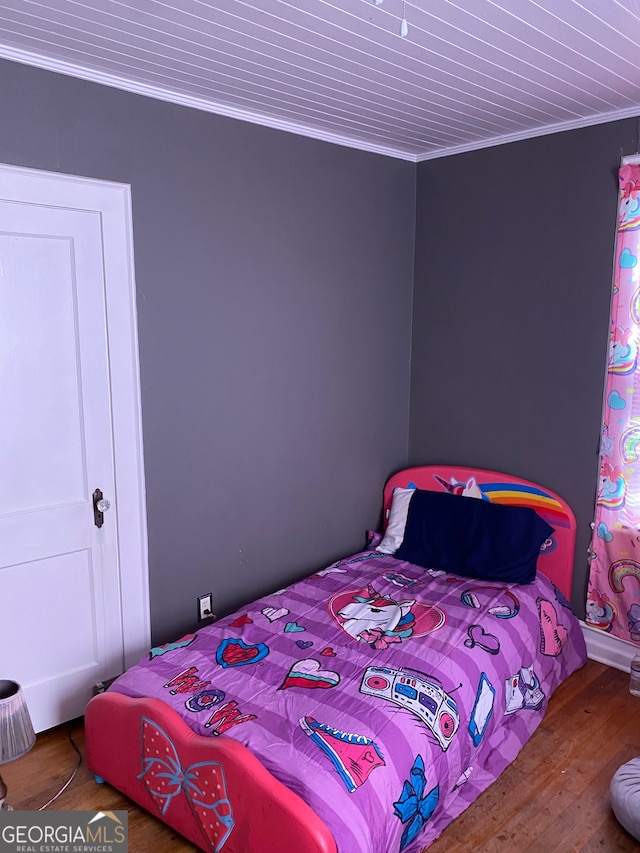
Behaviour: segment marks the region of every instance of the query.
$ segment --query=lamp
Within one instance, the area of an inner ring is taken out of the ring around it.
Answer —
[[[36,741],[36,737],[22,689],[17,682],[9,680],[0,680],[0,765],[7,763],[24,755],[33,747]],[[12,810],[12,806],[6,804],[7,788],[0,774],[0,810]]]

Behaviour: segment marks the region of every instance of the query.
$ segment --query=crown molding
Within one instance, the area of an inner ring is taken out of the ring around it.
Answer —
[[[140,95],[203,111],[326,142],[395,158],[416,162],[416,155],[387,145],[372,143],[368,141],[322,130],[303,124],[280,119],[254,111],[239,108],[211,100],[194,97],[186,94],[100,71],[42,55],[0,44],[0,59],[5,59],[107,86]]]
[[[416,161],[421,162],[431,159],[493,147],[509,143],[583,128],[630,118],[638,118],[640,114],[640,104],[634,107],[591,116],[586,118],[548,125],[527,131],[496,137],[469,145],[453,146],[446,149],[440,149],[430,153],[416,155]]]
[[[540,127],[527,131],[495,137],[471,144],[436,149],[428,152],[415,153],[361,139],[316,128],[312,126],[273,117],[263,113],[235,107],[208,99],[199,98],[180,92],[160,87],[24,50],[0,44],[0,58],[58,73],[133,93],[183,106],[338,145],[416,163],[497,146],[509,143],[616,121],[640,116],[640,105],[630,108]]]

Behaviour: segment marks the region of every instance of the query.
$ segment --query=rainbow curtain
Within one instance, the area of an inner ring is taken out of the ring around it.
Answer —
[[[600,465],[585,621],[591,626],[640,645],[640,374],[638,362],[640,339],[640,164],[627,164],[620,167],[618,219],[615,250],[610,334],[600,453]]]

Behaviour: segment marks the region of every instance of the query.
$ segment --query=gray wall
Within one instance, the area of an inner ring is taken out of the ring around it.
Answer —
[[[388,474],[408,463],[444,462],[474,465],[522,474],[560,493],[575,509],[579,526],[573,604],[583,615],[587,575],[586,554],[598,472],[597,454],[606,353],[617,189],[615,175],[620,155],[636,150],[636,121],[628,120],[413,165],[184,108],[0,60],[0,162],[125,182],[132,185],[148,515],[152,626],[155,643],[193,627],[196,595],[212,590],[221,614],[363,545],[365,528],[379,523],[381,489]],[[411,328],[415,237],[415,290]]]
[[[411,389],[410,464],[437,462],[473,465],[521,475],[555,490],[570,503],[577,517],[578,534],[572,602],[577,613],[583,617],[588,573],[586,558],[598,476],[598,449],[608,342],[609,311],[617,202],[617,169],[621,155],[636,151],[636,121],[629,120],[543,137],[419,164],[418,170],[415,286]]]
[[[194,626],[197,594],[214,592],[214,607],[222,613],[363,546],[366,528],[378,525],[384,481],[391,471],[406,464],[408,443],[411,310],[415,224],[415,165],[248,124],[1,60],[0,65],[0,162],[132,184],[148,521],[153,642],[171,639]]]

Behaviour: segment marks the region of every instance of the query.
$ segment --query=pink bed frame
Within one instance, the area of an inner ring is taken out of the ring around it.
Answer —
[[[223,736],[203,737],[193,732],[173,709],[157,698],[133,699],[113,691],[95,696],[86,707],[85,722],[87,763],[99,782],[106,781],[204,850],[227,853],[337,853],[336,843],[326,825],[301,798],[272,776],[248,749],[233,739]],[[490,471],[456,466],[422,466],[404,470],[391,477],[384,488],[384,527],[387,519],[393,488],[412,486],[427,489],[481,494],[490,501],[532,507],[556,529],[553,538],[542,551],[538,567],[568,599],[571,593],[576,523],[570,507],[556,494],[521,478]],[[226,793],[206,826],[185,787],[173,797],[164,814],[141,780],[141,728],[143,717],[163,731],[173,747],[181,768],[185,770],[203,762],[210,766]]]

